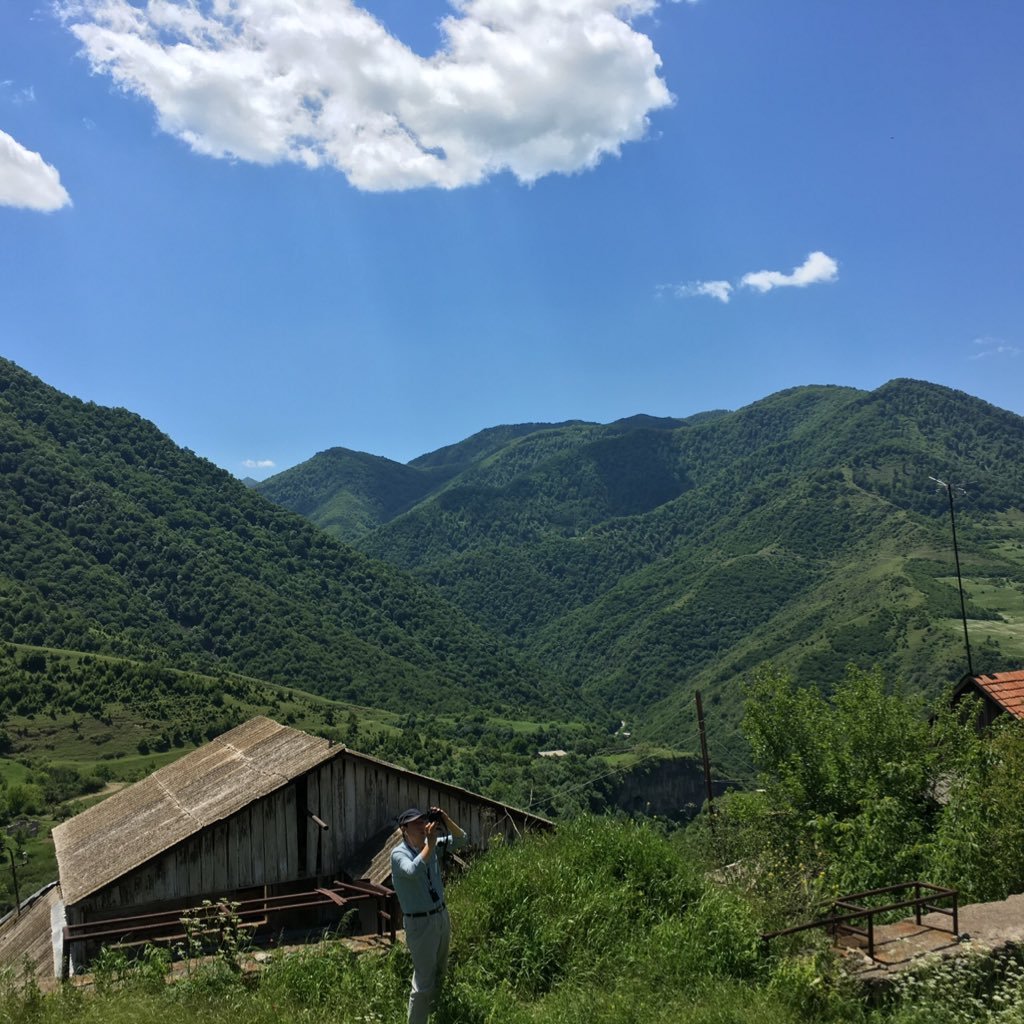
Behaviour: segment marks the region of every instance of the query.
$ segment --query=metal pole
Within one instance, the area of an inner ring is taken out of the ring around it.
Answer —
[[[963,628],[965,648],[967,660],[968,675],[974,676],[969,639],[966,611],[955,524],[955,518],[953,492],[953,485],[937,478],[932,477],[928,478],[946,489],[949,507],[954,554]]]
[[[713,794],[709,756],[708,752],[706,734],[701,695],[700,691],[696,691],[695,695],[699,732],[707,801],[709,813],[714,813]]]
[[[955,524],[953,488],[951,484],[946,485],[950,513],[953,544],[958,585],[968,670],[968,675],[974,675],[970,648],[964,595],[962,583]]]

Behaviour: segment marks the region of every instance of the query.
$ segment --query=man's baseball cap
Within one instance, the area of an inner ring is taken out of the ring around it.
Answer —
[[[398,815],[397,822],[400,827],[404,827],[409,824],[426,816],[424,812],[417,808],[413,807],[402,812]]]

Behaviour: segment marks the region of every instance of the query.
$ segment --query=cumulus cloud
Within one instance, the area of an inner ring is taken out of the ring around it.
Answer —
[[[777,271],[765,270],[745,274],[742,278],[740,284],[763,293],[778,287],[805,287],[812,284],[835,281],[838,276],[838,263],[822,251],[814,251],[808,255],[804,263],[788,274]]]
[[[1016,356],[1021,352],[1020,348],[1000,338],[987,336],[974,339],[973,344],[980,349],[972,354],[970,358],[975,360],[989,357],[1006,356]]]
[[[44,161],[40,154],[27,149],[5,132],[0,131],[0,204],[44,212],[51,212],[71,204],[70,196],[61,184],[58,171]]]
[[[396,190],[427,186],[451,188],[477,183],[505,169],[527,183],[553,172],[569,173],[590,167],[646,133],[649,113],[672,103],[650,38],[633,28],[632,18],[654,11],[658,0],[450,0],[453,12],[438,24],[444,44],[431,58],[420,57],[353,0],[134,0],[63,0],[59,9],[95,71],[109,75],[122,89],[154,104],[161,129],[184,140],[198,153],[268,164],[284,161],[337,168],[360,190]]]
[[[262,469],[273,468],[277,465],[272,459],[247,459],[242,462],[243,467],[250,469]]]

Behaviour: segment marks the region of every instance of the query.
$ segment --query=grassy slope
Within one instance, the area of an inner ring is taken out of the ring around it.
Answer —
[[[432,1018],[438,1024],[735,1024],[752,1021],[792,1024],[907,1024],[924,1021],[1001,1024],[1021,1019],[1020,957],[1007,958],[996,972],[977,959],[939,965],[892,990],[879,1005],[871,1005],[843,979],[821,936],[811,932],[768,947],[758,937],[768,920],[763,907],[739,886],[716,884],[678,847],[647,829],[586,819],[552,836],[532,838],[488,854],[449,888],[455,942],[443,1000]],[[172,986],[164,985],[160,964],[151,960],[136,964],[110,956],[90,990],[69,986],[48,997],[20,988],[16,979],[0,977],[0,1023],[9,1024],[191,1024],[195,1021],[260,1024],[296,1019],[313,1024],[402,1024],[412,964],[403,945],[383,955],[356,956],[335,942],[297,952],[275,954],[257,975],[233,972],[222,961],[193,966]]]

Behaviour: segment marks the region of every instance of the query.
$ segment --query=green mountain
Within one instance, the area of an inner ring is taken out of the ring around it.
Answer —
[[[405,465],[382,457],[338,447],[321,452],[309,460],[255,485],[260,492],[277,504],[303,515],[338,539],[352,542],[379,525],[390,521],[440,489],[453,477],[473,464],[499,451],[516,438],[539,431],[554,430],[569,424],[524,424],[487,429],[459,443],[422,456]]]
[[[177,446],[150,423],[125,410],[104,408],[63,395],[5,360],[0,360],[0,639],[24,644],[122,656],[208,673],[235,672],[329,696],[397,710],[495,707],[536,711],[567,707],[571,695],[503,642],[411,576],[341,544],[294,513],[284,511],[210,463]]]
[[[692,691],[701,687],[725,731],[736,724],[738,679],[769,658],[788,668],[804,683],[830,687],[848,662],[882,665],[906,687],[936,693],[963,672],[964,660],[946,500],[929,476],[961,483],[959,527],[976,669],[1014,664],[1024,658],[1024,511],[1024,419],[952,389],[897,379],[870,393],[840,386],[787,389],[735,412],[714,412],[679,421],[637,417],[607,425],[579,422],[488,431],[393,471],[445,471],[407,508],[368,487],[365,475],[354,486],[338,475],[320,502],[341,509],[354,489],[377,516],[324,527],[353,538],[364,551],[420,575],[487,630],[500,631],[602,707],[640,720],[645,730],[669,742],[692,732]],[[319,456],[291,472],[299,477],[316,473]],[[277,477],[259,487],[272,495]]]
[[[304,516],[340,540],[351,541],[409,509],[437,488],[456,471],[422,469],[397,463],[381,457],[337,447],[319,453],[310,460],[255,485],[257,490],[272,501]]]

